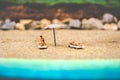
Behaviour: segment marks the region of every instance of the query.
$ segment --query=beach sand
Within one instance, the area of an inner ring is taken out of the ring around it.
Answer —
[[[15,58],[34,59],[120,59],[120,31],[112,31],[94,30],[56,30],[56,35],[57,45],[55,48],[54,44],[53,31],[51,30],[34,30],[20,31],[16,30],[4,31],[0,30],[0,58]],[[71,40],[75,40],[77,42],[81,42],[87,47],[84,49],[73,49],[68,47],[68,45]],[[47,46],[48,44],[48,49],[46,49],[42,50],[37,48],[37,46],[39,42],[39,36],[42,35],[45,39]]]

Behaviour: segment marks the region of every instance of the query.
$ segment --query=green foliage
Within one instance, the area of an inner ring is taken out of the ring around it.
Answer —
[[[67,4],[74,3],[81,4],[85,3],[98,4],[108,7],[115,7],[120,6],[120,0],[0,0],[0,2],[10,2],[19,4],[30,3],[35,3],[42,4],[53,5],[61,3],[66,3]]]

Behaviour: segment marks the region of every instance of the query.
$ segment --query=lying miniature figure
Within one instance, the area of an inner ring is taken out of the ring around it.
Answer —
[[[68,47],[78,49],[84,49],[85,47],[85,46],[81,44],[83,43],[77,43],[74,41],[70,42],[70,44],[68,46]]]
[[[42,35],[40,35],[40,42],[38,46],[39,49],[47,49],[48,48]]]

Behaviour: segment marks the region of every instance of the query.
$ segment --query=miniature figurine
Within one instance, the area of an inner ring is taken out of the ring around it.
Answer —
[[[82,43],[78,42],[80,43],[74,42],[76,41],[71,41],[69,45],[68,46],[68,47],[77,49],[81,49],[85,48],[84,44],[83,46]]]
[[[44,39],[42,35],[40,35],[40,42],[38,46],[39,49],[46,49],[47,47]]]
[[[40,35],[40,45],[42,46],[46,45],[45,41],[42,35]]]

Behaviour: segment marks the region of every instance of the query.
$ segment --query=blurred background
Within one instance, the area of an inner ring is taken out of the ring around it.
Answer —
[[[11,19],[16,21],[23,18],[28,18],[35,19],[39,20],[43,18],[51,19],[58,18],[58,17],[56,14],[58,9],[62,10],[60,11],[65,15],[61,15],[61,17],[59,17],[61,19],[68,17],[76,18],[80,19],[87,18],[91,17],[102,18],[103,14],[106,13],[110,13],[119,18],[120,19],[120,5],[120,0],[0,0],[0,19],[2,19],[11,18]]]

